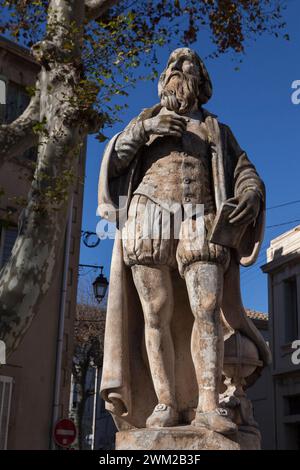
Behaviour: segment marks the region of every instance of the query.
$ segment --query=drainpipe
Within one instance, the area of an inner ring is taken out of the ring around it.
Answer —
[[[95,448],[96,421],[97,415],[98,392],[98,379],[99,369],[97,365],[95,369],[94,388],[93,405],[93,409],[92,428],[92,437],[91,450],[94,450]]]
[[[53,433],[59,414],[60,397],[61,379],[61,372],[62,358],[64,334],[65,310],[67,291],[68,272],[70,252],[72,223],[73,203],[73,192],[72,194],[70,204],[68,220],[66,230],[64,255],[63,272],[61,290],[59,313],[58,336],[57,341],[56,358],[55,379],[52,418],[52,423],[50,441],[50,447],[52,450],[57,449],[53,439]]]

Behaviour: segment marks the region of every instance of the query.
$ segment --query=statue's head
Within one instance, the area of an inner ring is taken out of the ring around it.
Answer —
[[[199,107],[207,102],[210,98],[212,94],[212,84],[208,73],[204,64],[196,52],[189,48],[180,48],[173,51],[170,56],[166,67],[160,77],[158,87],[158,91],[162,106],[181,114],[183,114],[193,107],[197,103]]]

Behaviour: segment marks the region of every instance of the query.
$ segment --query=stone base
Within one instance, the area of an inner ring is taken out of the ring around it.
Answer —
[[[144,428],[118,432],[116,435],[116,450],[241,450],[240,444],[218,433],[208,430],[191,426],[174,427],[153,429]]]

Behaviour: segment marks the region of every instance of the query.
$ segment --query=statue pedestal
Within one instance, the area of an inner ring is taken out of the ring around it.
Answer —
[[[241,446],[236,442],[218,433],[201,428],[196,428],[192,426],[175,427],[152,429],[144,428],[118,432],[116,435],[116,450],[240,450]]]

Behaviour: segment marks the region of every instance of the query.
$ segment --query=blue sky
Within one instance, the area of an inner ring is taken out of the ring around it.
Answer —
[[[300,80],[300,30],[299,26],[300,8],[300,0],[288,0],[289,5],[285,15],[290,42],[268,36],[264,36],[247,45],[246,52],[238,72],[232,55],[226,55],[217,59],[205,61],[214,85],[213,97],[205,107],[218,115],[219,119],[230,126],[237,139],[257,168],[267,187],[267,208],[291,201],[300,200],[299,180],[300,170],[300,160],[299,156],[300,140],[299,124],[300,118],[300,105],[294,105],[291,100],[292,90],[291,85],[294,80]],[[265,261],[266,249],[271,239],[292,228],[298,223],[291,223],[283,226],[267,228],[262,251],[255,266],[242,271],[241,280],[244,303],[247,307],[267,312],[267,276],[261,272],[260,267]],[[83,230],[95,231],[99,219],[96,215],[98,177],[104,146],[91,136],[88,141],[83,217]],[[121,116],[124,122],[106,130],[105,134],[110,137],[123,128],[126,123],[140,112],[142,108],[151,106],[157,102],[157,84],[150,81],[140,83],[136,88],[131,90],[128,101],[129,107]],[[80,263],[104,265],[104,275],[109,276],[112,247],[112,240],[101,241],[97,248],[90,249],[81,244]],[[300,220],[300,202],[267,211],[267,227],[293,220]],[[198,42],[192,46],[203,58],[207,55],[211,46],[206,35],[200,35]],[[170,51],[167,47],[160,50],[158,56],[160,63],[159,70],[163,69]],[[93,272],[92,277],[80,276],[80,285],[84,285],[84,279],[93,279]]]

